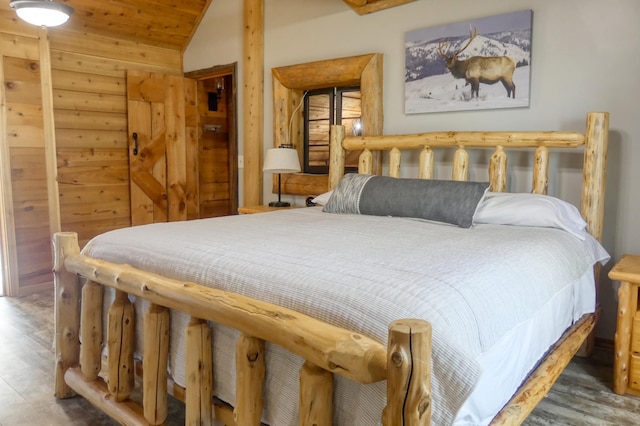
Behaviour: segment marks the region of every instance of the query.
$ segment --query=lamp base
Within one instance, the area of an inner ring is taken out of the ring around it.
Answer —
[[[272,201],[274,202],[270,202],[269,205],[271,207],[289,207],[290,205],[290,203],[289,202],[279,201]]]

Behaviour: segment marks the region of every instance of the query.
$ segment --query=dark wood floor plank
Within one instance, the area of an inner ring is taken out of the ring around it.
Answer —
[[[588,404],[594,407],[603,404],[606,408],[624,411],[631,413],[640,413],[640,398],[630,397],[621,397],[611,392],[610,388],[595,387],[582,378],[577,381],[575,377],[560,377],[554,386],[554,390],[557,394],[568,397],[578,398],[583,405]]]

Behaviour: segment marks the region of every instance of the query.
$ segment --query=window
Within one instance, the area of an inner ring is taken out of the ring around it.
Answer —
[[[359,86],[361,97],[361,119],[363,135],[381,135],[383,126],[382,85],[383,54],[375,53],[287,66],[272,69],[273,77],[274,143],[276,147],[285,143],[292,143],[299,151],[302,164],[304,160],[304,120],[302,108],[297,108],[303,101],[303,92],[330,87],[348,87]],[[317,195],[327,191],[329,186],[329,180],[326,174],[297,173],[282,175],[282,193],[300,195]],[[278,179],[274,177],[272,187],[276,193],[278,189]]]
[[[303,172],[313,174],[328,174],[329,165],[330,125],[341,124],[345,126],[347,132],[357,135],[361,134],[361,100],[360,87],[339,87],[310,90],[304,100],[304,163]],[[354,163],[353,158],[347,158],[346,169],[357,169],[357,156]]]

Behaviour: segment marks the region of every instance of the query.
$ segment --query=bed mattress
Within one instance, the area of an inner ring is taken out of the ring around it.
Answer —
[[[82,253],[116,263],[124,263],[171,278],[199,283],[274,303],[386,342],[388,324],[398,318],[424,318],[433,324],[433,425],[475,425],[489,422],[552,343],[577,319],[596,308],[591,266],[607,255],[594,240],[581,241],[563,230],[499,225],[476,225],[468,229],[416,219],[323,213],[320,207],[259,214],[147,225],[113,231],[94,238]],[[303,360],[275,345],[267,344],[264,422],[273,425],[297,425],[298,372]],[[337,377],[334,398],[334,425],[378,425],[385,402],[385,384],[359,385]],[[214,352],[214,394],[232,405],[235,401],[234,347],[238,333],[224,326],[212,325]],[[170,373],[178,384],[184,385],[184,333],[189,317],[172,311],[171,328]],[[137,314],[141,319],[147,302],[136,300]],[[142,319],[136,325],[141,343]]]

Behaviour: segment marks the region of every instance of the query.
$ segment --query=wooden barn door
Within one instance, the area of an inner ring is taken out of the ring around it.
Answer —
[[[179,76],[139,71],[127,71],[129,151],[131,197],[131,213],[132,225],[138,225],[159,222],[193,219],[198,217],[198,145],[197,134],[196,81]]]

